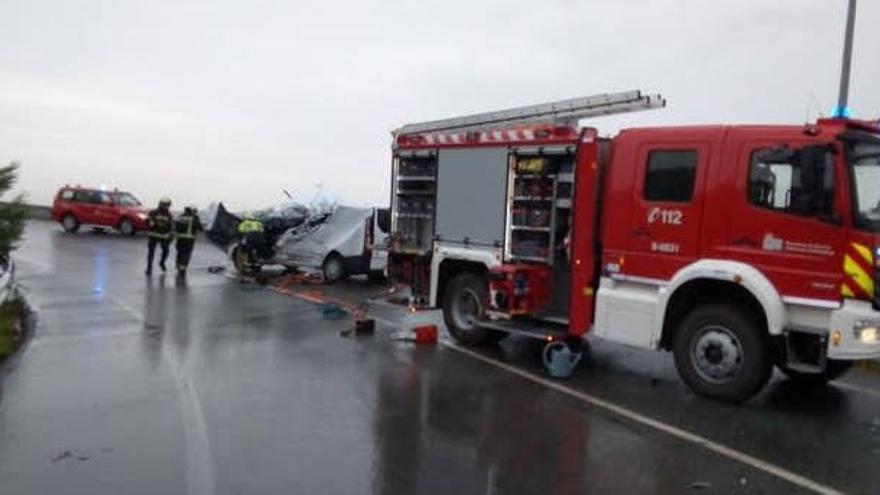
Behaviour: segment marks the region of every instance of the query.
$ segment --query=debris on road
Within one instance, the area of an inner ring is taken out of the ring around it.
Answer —
[[[333,304],[326,304],[322,306],[322,314],[325,318],[333,320],[343,318],[349,314],[343,309]]]
[[[72,459],[74,458],[80,462],[84,462],[90,460],[90,457],[86,455],[80,453],[76,453],[69,450],[64,450],[52,459],[52,462],[55,463],[68,459]]]
[[[306,273],[296,272],[282,276],[275,284],[275,287],[279,292],[286,293],[292,290],[295,286],[312,284],[313,285],[318,285],[323,284],[323,279],[320,273]]]
[[[52,462],[56,462],[72,457],[72,453],[68,450],[65,450],[52,459]]]
[[[375,320],[371,319],[363,318],[365,319],[356,319],[355,324],[354,330],[356,335],[372,335],[375,330]]]
[[[353,327],[346,328],[340,332],[340,336],[347,337],[352,335],[361,336],[372,336],[375,331],[375,320],[366,318],[364,319],[356,319]]]
[[[392,340],[417,343],[422,344],[436,344],[438,340],[438,331],[436,325],[421,325],[413,328],[395,333],[390,336]]]

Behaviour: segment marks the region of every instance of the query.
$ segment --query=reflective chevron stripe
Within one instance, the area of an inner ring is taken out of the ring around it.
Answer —
[[[844,297],[871,300],[873,299],[875,294],[874,271],[874,258],[871,249],[861,244],[853,243],[848,248],[844,257],[844,269],[845,277],[844,282],[841,288],[841,292]]]

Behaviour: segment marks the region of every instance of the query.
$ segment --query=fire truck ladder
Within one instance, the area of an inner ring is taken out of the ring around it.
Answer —
[[[506,110],[483,113],[460,117],[404,125],[391,133],[395,136],[420,133],[457,130],[462,131],[527,124],[544,123],[551,123],[559,125],[575,125],[579,119],[625,113],[664,107],[667,101],[660,95],[642,95],[640,90],[596,95],[527,106]]]

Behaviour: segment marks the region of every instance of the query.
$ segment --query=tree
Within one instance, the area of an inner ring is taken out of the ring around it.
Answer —
[[[24,228],[27,211],[23,195],[19,194],[10,201],[3,201],[0,205],[0,261],[5,263],[11,251],[15,249],[22,236]],[[8,192],[16,182],[18,178],[19,163],[13,162],[7,166],[0,168],[0,198]]]

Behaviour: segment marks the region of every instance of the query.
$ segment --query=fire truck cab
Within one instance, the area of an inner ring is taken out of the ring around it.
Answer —
[[[464,344],[484,344],[514,334],[532,336],[577,351],[587,334],[630,346],[672,351],[680,376],[697,394],[734,403],[750,398],[766,384],[775,365],[794,380],[821,385],[845,372],[854,360],[880,357],[880,299],[876,290],[880,250],[880,127],[863,122],[834,118],[803,126],[706,126],[627,129],[612,138],[600,138],[596,130],[558,122],[475,126],[472,118],[457,128],[444,121],[395,133],[389,275],[411,286],[415,303],[442,308],[449,333]],[[630,97],[629,110],[652,107],[638,92]],[[609,112],[608,102],[591,103]]]

